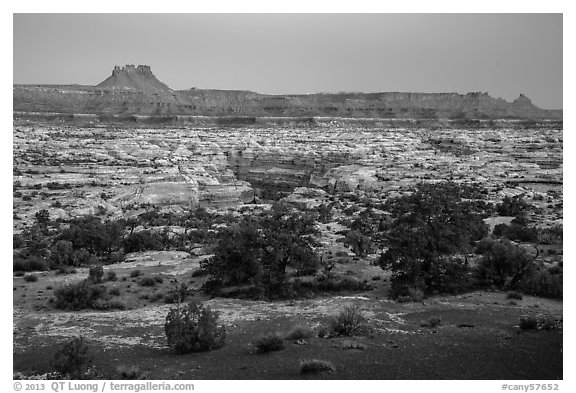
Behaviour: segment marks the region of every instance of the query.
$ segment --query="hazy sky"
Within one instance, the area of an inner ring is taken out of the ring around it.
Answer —
[[[269,94],[357,91],[457,92],[486,91],[491,95],[511,100],[523,92],[538,106],[551,109],[562,109],[562,14],[155,14],[14,14],[14,83],[96,84],[108,77],[114,65],[147,64],[158,78],[174,89],[186,89],[192,87],[222,89],[244,89]]]

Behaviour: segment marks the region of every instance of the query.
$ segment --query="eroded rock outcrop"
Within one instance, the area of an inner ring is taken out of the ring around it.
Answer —
[[[96,86],[14,85],[13,94],[13,108],[22,116],[31,112],[69,114],[116,115],[115,121],[140,121],[136,116],[144,116],[167,122],[183,122],[194,120],[186,116],[216,116],[220,125],[242,125],[253,124],[267,117],[293,117],[297,119],[316,117],[370,118],[385,119],[476,119],[499,118],[528,119],[562,119],[562,111],[543,110],[533,105],[528,98],[522,95],[512,103],[491,97],[486,93],[473,92],[464,95],[456,93],[409,93],[405,92],[316,94],[296,95],[268,95],[245,91],[194,89],[174,91],[155,77],[148,65],[128,65],[124,67],[115,67],[111,76]]]

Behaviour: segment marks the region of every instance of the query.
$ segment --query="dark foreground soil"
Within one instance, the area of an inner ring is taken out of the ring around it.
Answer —
[[[220,310],[228,332],[225,346],[217,351],[175,356],[166,346],[163,336],[163,320],[147,323],[151,315],[164,315],[168,308],[141,310],[139,315],[121,315],[135,310],[101,314],[99,319],[93,319],[94,313],[68,313],[69,318],[54,324],[54,331],[49,330],[50,315],[22,316],[17,317],[18,333],[15,337],[14,370],[30,376],[52,371],[53,354],[68,334],[82,333],[87,337],[94,354],[94,370],[102,379],[118,379],[117,367],[138,365],[148,379],[185,379],[189,380],[246,379],[546,379],[563,379],[563,338],[561,327],[551,330],[522,330],[517,326],[521,317],[527,315],[543,315],[561,320],[561,303],[529,297],[510,305],[504,292],[480,292],[468,295],[428,299],[423,303],[399,303],[365,297],[344,296],[296,302],[265,303],[224,299],[214,299],[210,301],[213,308]],[[351,303],[361,306],[369,318],[372,333],[358,337],[310,338],[300,342],[287,341],[285,350],[256,355],[252,342],[268,332],[286,332],[296,325],[306,325],[316,329],[327,322],[330,312]],[[300,360],[319,359],[332,362],[336,372],[301,375],[299,368]],[[430,317],[441,318],[440,326],[433,328],[425,326]],[[114,320],[123,319],[126,323],[121,327],[113,323],[106,326],[104,317]],[[349,349],[351,343],[364,349]]]

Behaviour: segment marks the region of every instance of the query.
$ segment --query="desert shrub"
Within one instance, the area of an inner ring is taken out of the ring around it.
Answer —
[[[92,361],[92,356],[84,338],[81,336],[72,339],[64,344],[54,355],[54,367],[57,372],[64,376],[68,376],[72,379],[84,379]]]
[[[344,251],[338,251],[334,254],[338,257],[344,257],[348,256],[348,253]]]
[[[153,277],[156,282],[158,283],[162,283],[164,282],[164,278],[163,277],[159,275],[156,275]]]
[[[307,374],[323,372],[335,372],[336,370],[332,363],[328,361],[314,359],[306,360],[300,362],[300,374]]]
[[[424,298],[425,297],[424,292],[422,289],[414,287],[406,287],[405,294],[396,296],[396,300],[399,302],[421,302]]]
[[[105,260],[107,264],[111,264],[118,263],[124,261],[125,257],[125,253],[119,250],[117,251],[113,251],[105,255]]]
[[[217,349],[224,345],[225,335],[225,328],[217,326],[218,314],[208,307],[198,303],[191,302],[180,307],[172,308],[166,318],[165,327],[165,331],[169,347],[176,352],[182,354],[193,352],[206,351]]]
[[[119,296],[120,294],[120,289],[118,287],[114,287],[109,289],[108,293],[113,296]]]
[[[254,343],[255,349],[256,347],[256,352],[261,354],[270,352],[275,351],[284,350],[285,346],[282,336],[277,333],[271,333],[258,338]]]
[[[538,321],[536,317],[530,316],[525,316],[520,319],[520,323],[519,325],[522,330],[533,330],[538,328]]]
[[[68,284],[56,289],[54,292],[55,300],[55,307],[61,309],[68,310],[95,309],[100,307],[103,301],[107,300],[106,289],[103,285],[94,284],[91,280],[84,280],[74,284]],[[96,303],[99,299],[100,301]]]
[[[502,202],[496,206],[496,210],[500,216],[517,216],[521,214],[530,209],[531,206],[527,203],[519,196],[513,197],[505,197]]]
[[[552,268],[546,269],[542,267],[533,270],[528,276],[524,278],[521,284],[521,290],[525,293],[532,294],[538,296],[554,298],[563,298],[563,271],[561,267],[557,266],[553,266]]]
[[[320,338],[325,338],[330,336],[330,331],[328,327],[323,325],[321,326],[320,326],[318,330],[317,335]]]
[[[359,308],[353,305],[345,307],[336,317],[335,315],[330,322],[330,326],[331,330],[335,335],[352,336],[365,333],[367,329],[366,323],[366,319]]]
[[[149,299],[151,302],[155,302],[163,299],[164,297],[164,293],[160,292],[155,292],[150,295]]]
[[[38,277],[36,275],[32,274],[27,274],[26,276],[25,274],[23,278],[25,282],[34,282],[38,281]]]
[[[176,283],[164,296],[164,302],[168,304],[177,303],[183,303],[190,294],[190,291],[185,283],[178,284]]]
[[[344,244],[349,245],[352,250],[356,255],[361,256],[366,256],[375,247],[370,236],[365,235],[359,231],[355,230],[351,230],[346,233],[344,240]]]
[[[92,303],[91,308],[102,311],[109,310],[125,310],[127,307],[125,302],[120,299],[116,299],[98,298]]]
[[[512,225],[500,224],[496,225],[494,229],[493,234],[498,237],[502,237],[506,238],[510,240],[521,242],[538,242],[538,231],[535,227],[530,227],[513,223]]]
[[[360,291],[369,290],[373,287],[365,280],[361,281],[355,278],[350,277],[346,277],[339,279],[324,276],[320,276],[313,281],[310,285],[314,289],[321,291],[331,292],[342,291]]]
[[[157,282],[152,276],[143,276],[139,279],[138,284],[141,286],[147,286],[152,287],[150,286],[155,286]]]
[[[123,244],[126,253],[134,252],[150,250],[164,250],[164,239],[161,233],[149,230],[144,230],[139,232],[134,232],[130,234],[124,239]]]
[[[32,255],[27,257],[17,256],[13,256],[13,271],[20,271],[24,272],[24,271],[28,272],[33,271],[44,271],[49,270],[48,265],[44,259],[36,255]]]
[[[115,271],[108,270],[105,275],[105,280],[108,281],[116,281],[117,279],[117,275]]]
[[[558,329],[560,322],[558,321],[554,318],[550,316],[542,316],[538,318],[538,328],[540,329],[549,331]]]
[[[441,325],[442,321],[440,317],[430,317],[428,320],[427,326],[431,328],[433,328],[437,327]]]
[[[102,266],[100,265],[96,265],[98,266],[91,266],[89,269],[89,275],[88,279],[94,283],[98,283],[102,282],[102,278],[104,275],[104,271]]]
[[[13,249],[16,249],[24,247],[26,244],[26,243],[21,235],[17,234],[13,234]]]
[[[143,272],[137,269],[132,271],[131,270],[130,277],[133,278],[138,277],[144,274],[143,273]]]
[[[135,365],[119,365],[116,370],[118,375],[118,379],[123,380],[139,380],[148,379],[148,373],[141,370],[139,366]]]
[[[342,344],[342,348],[345,349],[352,349],[365,350],[366,348],[367,347],[363,344],[358,342],[345,340]]]
[[[522,294],[516,291],[509,291],[507,294],[507,299],[511,299],[522,300],[523,297]]]
[[[296,340],[309,338],[314,336],[314,332],[310,327],[304,326],[296,326],[284,337],[288,340]]]
[[[539,236],[538,242],[542,244],[552,245],[553,244],[562,244],[563,236],[563,225],[556,225],[550,228],[546,228],[540,231]]]
[[[481,282],[487,285],[494,285],[501,289],[505,286],[516,290],[525,278],[530,276],[534,267],[533,259],[529,256],[525,250],[505,240],[498,241],[490,239],[484,239],[479,244],[476,251],[482,256],[477,269],[477,275]]]

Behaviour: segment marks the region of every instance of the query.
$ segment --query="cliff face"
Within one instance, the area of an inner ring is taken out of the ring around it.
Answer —
[[[543,110],[533,105],[529,99],[522,95],[512,103],[491,97],[486,93],[469,93],[465,95],[454,93],[405,93],[401,92],[292,95],[264,95],[246,91],[235,91],[192,89],[183,91],[174,91],[156,78],[148,65],[115,67],[111,76],[96,86],[76,86],[15,85],[13,91],[14,110],[20,112],[39,112],[157,116],[187,116],[302,117],[351,117],[355,118],[470,119],[508,118],[513,119],[562,119],[562,111]]]
[[[168,95],[172,95],[172,90],[166,85],[157,79],[152,72],[149,66],[141,65],[136,67],[133,65],[128,65],[124,67],[115,66],[111,76],[96,86],[100,90],[130,90],[144,93],[146,95],[153,95],[157,94]]]

